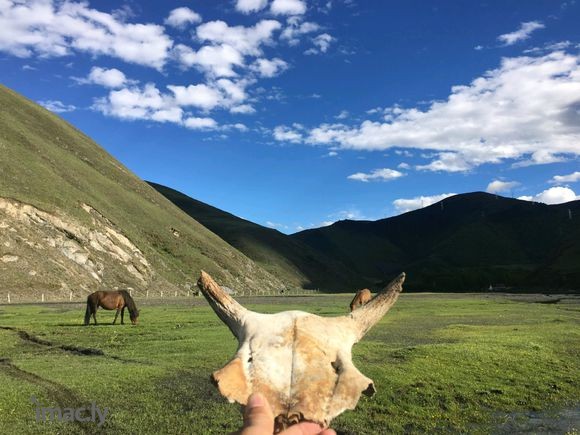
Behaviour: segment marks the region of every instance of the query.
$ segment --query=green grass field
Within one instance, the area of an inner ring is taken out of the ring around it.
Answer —
[[[142,306],[139,326],[81,326],[85,308],[78,305],[58,305],[0,306],[0,433],[98,433],[228,433],[239,428],[241,417],[238,406],[225,401],[209,381],[211,372],[225,364],[236,350],[236,340],[202,299],[195,299],[193,307],[191,301]],[[507,421],[520,419],[528,411],[545,411],[549,414],[578,409],[580,401],[580,299],[566,299],[554,304],[537,303],[533,297],[517,298],[495,295],[403,294],[393,309],[354,349],[354,362],[363,373],[373,379],[378,391],[373,398],[362,398],[356,410],[347,412],[335,420],[332,426],[343,433],[364,434],[403,432],[501,432]],[[350,295],[297,298],[255,298],[241,301],[250,308],[263,312],[302,309],[321,315],[345,314]],[[109,415],[100,430],[92,423],[36,423],[34,407],[29,399],[34,395],[43,406],[78,407],[95,401],[100,408],[109,407]],[[75,347],[101,350],[105,355],[85,355],[75,351]],[[110,323],[114,317],[112,312],[99,311],[99,321]],[[575,420],[561,430],[576,434],[580,428]]]

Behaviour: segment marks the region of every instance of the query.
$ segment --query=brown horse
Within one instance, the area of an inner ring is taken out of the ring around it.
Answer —
[[[372,299],[372,295],[370,291],[370,290],[365,288],[358,291],[355,296],[350,305],[350,308],[351,312],[355,309],[365,304]]]
[[[133,299],[127,291],[123,290],[117,291],[97,291],[91,294],[87,298],[87,304],[84,322],[84,325],[89,325],[91,314],[93,317],[95,326],[97,324],[96,317],[96,312],[99,306],[107,310],[116,310],[115,318],[112,324],[115,324],[120,311],[121,314],[121,324],[124,324],[124,311],[126,307],[129,312],[131,322],[135,325],[138,321],[139,312],[137,309]]]

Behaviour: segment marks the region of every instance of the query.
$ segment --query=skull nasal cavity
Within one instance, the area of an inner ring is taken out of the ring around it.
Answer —
[[[375,386],[374,388],[374,383],[370,382],[367,387],[362,393],[369,397],[373,396],[376,391]]]
[[[337,375],[339,375],[342,371],[342,365],[341,363],[338,359],[332,362],[331,361],[331,365]]]

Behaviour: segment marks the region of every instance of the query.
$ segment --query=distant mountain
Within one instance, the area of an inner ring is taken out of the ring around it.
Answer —
[[[189,197],[173,189],[151,182],[149,184],[189,215],[250,258],[263,268],[286,283],[290,286],[309,288],[318,288],[330,291],[351,291],[356,287],[359,278],[348,272],[342,263],[329,256],[322,250],[314,250],[306,244],[276,230],[264,227]]]
[[[278,290],[284,287],[283,281],[269,273],[183,212],[113,158],[93,141],[57,116],[5,87],[0,86],[0,296],[4,302],[5,291],[19,296],[43,292],[67,295],[69,291],[83,292],[129,286],[139,290],[183,290],[196,282],[200,269],[205,269],[227,286],[240,291]]]
[[[406,291],[478,291],[491,286],[516,290],[562,291],[580,289],[580,201],[557,205],[547,205],[480,193],[457,195],[425,208],[378,221],[341,221],[327,227],[304,231],[290,236],[239,218],[160,185],[145,183],[105,152],[101,147],[57,116],[12,91],[0,85],[0,298],[6,291],[18,296],[42,293],[65,295],[70,291],[83,292],[129,286],[137,290],[183,290],[194,284],[200,269],[207,270],[228,287],[241,291],[267,291],[299,286],[330,291],[352,291],[366,286],[378,288],[401,271],[407,271]]]
[[[359,281],[378,287],[401,270],[407,271],[406,289],[411,290],[444,291],[474,291],[486,289],[490,286],[511,288],[515,290],[580,290],[580,200],[565,204],[549,205],[519,200],[478,192],[453,196],[431,206],[394,217],[372,222],[344,220],[327,227],[309,230],[292,235],[293,239],[302,242],[342,263],[360,277]]]

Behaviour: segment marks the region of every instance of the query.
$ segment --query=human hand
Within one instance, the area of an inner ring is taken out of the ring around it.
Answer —
[[[250,396],[244,412],[244,426],[238,435],[272,435],[274,432],[274,417],[271,409],[265,397],[259,393],[255,393]],[[335,431],[331,429],[322,429],[320,425],[310,422],[304,422],[293,425],[278,435],[336,435]]]

